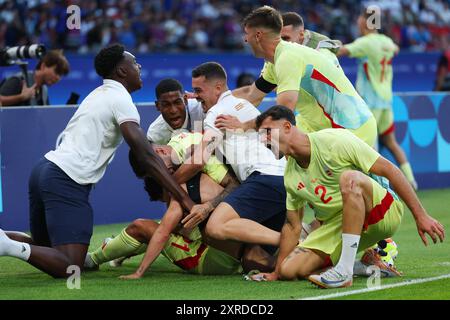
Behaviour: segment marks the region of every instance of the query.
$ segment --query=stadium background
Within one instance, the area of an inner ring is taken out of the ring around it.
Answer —
[[[174,77],[181,81],[186,89],[190,90],[190,70],[200,63],[213,60],[223,64],[229,75],[229,86],[234,88],[237,75],[244,71],[258,75],[263,62],[252,57],[243,45],[239,20],[251,9],[262,4],[270,4],[283,11],[296,11],[304,16],[306,27],[347,43],[357,36],[355,21],[361,1],[352,0],[342,1],[266,1],[163,0],[150,2],[142,1],[0,1],[0,48],[29,43],[43,43],[48,48],[63,48],[71,65],[71,73],[50,89],[50,102],[54,105],[44,108],[2,108],[0,114],[1,179],[0,228],[28,230],[27,179],[33,164],[56,144],[56,138],[64,128],[74,111],[74,107],[57,106],[65,103],[71,92],[78,92],[83,97],[102,82],[93,69],[93,55],[99,48],[113,42],[122,42],[135,54],[142,67],[144,88],[132,96],[139,105],[144,131],[157,115],[153,105],[155,84],[163,77]],[[432,93],[436,74],[436,67],[442,51],[448,47],[450,17],[449,2],[445,0],[417,1],[387,1],[370,1],[385,9],[382,22],[385,32],[395,39],[403,51],[394,61],[394,89],[397,93],[394,104],[398,139],[408,156],[415,171],[420,188],[450,187],[450,95]],[[148,202],[140,181],[134,178],[126,159],[127,147],[123,144],[118,151],[105,176],[90,194],[97,224],[132,221],[136,217],[159,218],[163,212],[162,204]],[[81,13],[81,30],[67,30],[65,23],[67,18],[66,7],[71,4],[80,5]],[[349,78],[354,81],[356,74],[356,61],[342,58],[341,63]],[[0,79],[20,70],[14,67],[0,67]],[[29,60],[31,70],[36,61]],[[270,98],[263,107],[270,106]]]

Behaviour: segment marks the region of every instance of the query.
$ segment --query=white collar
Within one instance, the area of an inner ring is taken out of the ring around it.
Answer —
[[[103,84],[107,85],[111,85],[117,87],[117,88],[121,88],[127,91],[128,92],[124,86],[123,85],[123,84],[115,80],[109,79],[103,79]]]
[[[231,90],[228,90],[224,92],[220,95],[218,100],[216,104],[217,104],[222,100],[228,97],[229,96],[233,95],[232,94]]]
[[[310,34],[309,30],[305,30],[304,33],[304,38],[302,43],[301,44],[305,46],[307,46],[307,45],[311,39],[311,32]]]

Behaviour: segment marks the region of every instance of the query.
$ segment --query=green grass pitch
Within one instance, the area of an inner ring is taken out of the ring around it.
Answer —
[[[141,257],[136,257],[128,261],[120,268],[112,268],[106,265],[102,266],[100,271],[82,274],[81,289],[68,290],[65,280],[55,280],[23,262],[12,258],[0,257],[0,299],[156,299],[185,300],[187,295],[190,299],[217,300],[241,300],[250,299],[257,300],[296,299],[317,296],[321,296],[353,290],[367,288],[367,280],[363,278],[355,278],[354,285],[349,289],[319,290],[307,281],[256,283],[244,281],[241,276],[198,276],[184,273],[161,256],[154,264],[143,279],[132,281],[118,280],[119,275],[132,273],[139,264]],[[381,279],[381,285],[388,285],[411,280],[428,278],[450,274],[450,240],[446,239],[443,243],[426,247],[422,243],[419,237],[412,216],[406,211],[402,224],[394,239],[399,247],[399,255],[396,261],[396,267],[404,273],[404,277],[391,279]],[[339,297],[336,299],[441,299],[450,300],[450,278],[435,281]],[[448,234],[450,230],[450,189],[419,192],[419,196],[428,212],[443,223]],[[105,237],[120,233],[125,224],[96,226],[91,244],[91,250],[97,247]]]

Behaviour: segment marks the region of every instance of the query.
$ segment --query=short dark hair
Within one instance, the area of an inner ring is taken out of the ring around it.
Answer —
[[[119,44],[115,44],[104,48],[96,55],[95,60],[95,69],[98,75],[104,78],[108,78],[112,75],[115,70],[116,66],[121,62],[124,57],[125,47]]]
[[[197,78],[203,76],[204,76],[206,80],[213,79],[218,79],[227,80],[227,75],[225,69],[219,63],[215,62],[207,62],[198,66],[192,70],[192,76],[193,78]]]
[[[298,13],[294,12],[286,12],[282,14],[283,26],[287,26],[291,25],[296,28],[305,26],[304,25],[304,23],[303,19]]]
[[[152,177],[145,176],[145,171],[138,161],[133,152],[130,149],[129,154],[129,162],[135,174],[138,178],[144,178],[144,188],[147,193],[149,197],[150,201],[158,201],[162,199],[163,193],[163,189],[161,185]]]
[[[293,125],[295,126],[296,125],[296,121],[295,116],[292,110],[287,107],[280,105],[275,105],[270,108],[261,114],[256,118],[256,127],[259,129],[263,121],[269,117],[276,121],[277,120],[284,119],[288,121]]]
[[[248,85],[250,85],[256,80],[254,75],[250,73],[244,72],[242,72],[238,77],[236,81],[236,87],[239,88]]]
[[[64,55],[62,50],[51,50],[43,56],[41,60],[37,63],[36,68],[37,69],[39,69],[43,63],[46,67],[51,67],[56,66],[55,71],[58,75],[63,76],[61,75],[66,75],[69,73],[70,69],[69,63]]]
[[[181,92],[183,95],[184,91],[182,84],[177,80],[171,78],[167,78],[160,81],[157,85],[155,89],[156,98],[159,99],[161,95],[168,92],[177,91]]]
[[[254,10],[245,17],[243,21],[243,26],[252,28],[257,27],[261,27],[266,28],[278,34],[280,33],[283,25],[283,21],[281,15],[277,10],[272,7],[265,5]]]

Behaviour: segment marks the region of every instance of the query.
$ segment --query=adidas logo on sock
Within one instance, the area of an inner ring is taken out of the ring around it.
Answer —
[[[358,243],[355,242],[355,243],[351,245],[351,248],[358,248]]]
[[[26,248],[23,244],[22,246],[22,252],[23,254],[26,250]]]

